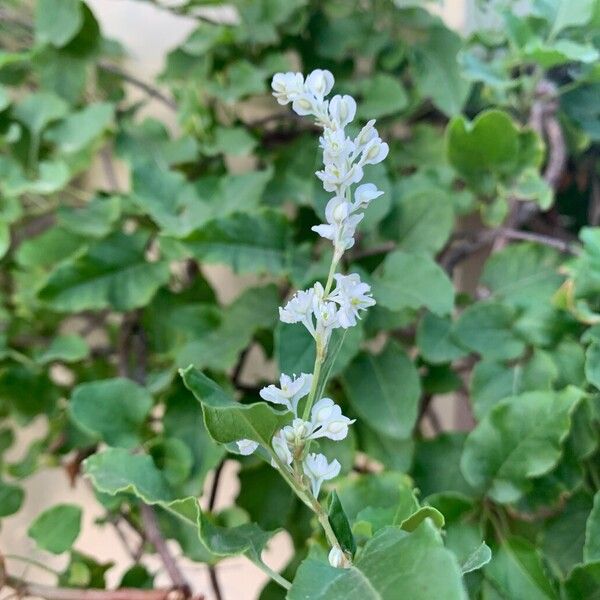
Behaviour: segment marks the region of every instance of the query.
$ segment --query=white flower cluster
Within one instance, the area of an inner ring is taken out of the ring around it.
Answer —
[[[275,453],[283,465],[290,468],[296,456],[297,458],[307,446],[307,442],[320,438],[327,438],[337,441],[342,440],[348,435],[348,426],[355,422],[342,414],[340,407],[329,398],[321,398],[311,409],[310,422],[298,417],[298,402],[308,394],[312,385],[313,375],[302,373],[302,375],[290,377],[282,373],[280,380],[280,388],[273,385],[263,388],[260,393],[262,398],[272,403],[284,406],[295,415],[290,425],[284,427],[273,437],[272,446]],[[336,459],[329,463],[323,454],[309,454],[303,458],[302,464],[304,473],[310,482],[313,495],[317,499],[322,482],[339,475],[340,465]],[[241,440],[236,443],[241,454],[248,455],[252,453],[258,448],[258,444],[250,440]],[[274,461],[273,466],[278,467]]]
[[[347,136],[345,129],[354,119],[356,112],[356,101],[349,95],[335,95],[329,100],[324,99],[331,91],[335,80],[329,71],[317,69],[308,75],[305,81],[300,73],[279,73],[274,76],[272,83],[273,94],[280,104],[292,103],[292,109],[300,116],[314,116],[318,125],[323,126],[323,134],[320,138],[320,146],[323,150],[324,168],[316,173],[326,191],[334,194],[327,204],[325,213],[327,223],[313,227],[315,232],[333,242],[335,254],[339,258],[343,252],[353,246],[355,230],[370,202],[383,194],[374,184],[368,183],[358,186],[352,195],[350,187],[364,179],[363,166],[371,164],[377,164],[385,159],[389,151],[388,145],[381,140],[372,120],[365,125],[354,139]]]
[[[352,186],[363,179],[365,165],[378,163],[385,159],[389,150],[374,127],[375,121],[369,121],[352,140],[344,130],[356,116],[356,101],[350,96],[335,95],[329,100],[325,99],[332,89],[335,80],[329,71],[317,69],[304,78],[300,73],[277,73],[272,80],[273,95],[281,105],[291,103],[296,114],[312,116],[324,130],[319,143],[323,151],[324,168],[316,173],[326,191],[332,193],[325,210],[326,223],[313,227],[316,233],[333,242],[334,250],[330,273],[325,287],[319,282],[309,289],[298,291],[279,311],[283,323],[302,323],[315,340],[317,351],[314,374],[281,375],[280,386],[270,385],[261,390],[260,396],[268,402],[285,407],[293,416],[290,423],[275,433],[269,449],[274,467],[284,470],[287,480],[299,485],[305,494],[317,501],[322,483],[339,475],[341,464],[335,459],[330,462],[324,455],[310,452],[311,441],[322,438],[338,441],[347,437],[349,427],[354,421],[343,415],[340,407],[330,398],[316,398],[317,389],[324,389],[324,383],[319,381],[321,365],[325,358],[332,331],[337,328],[346,329],[356,325],[361,312],[375,304],[368,285],[355,273],[345,275],[334,272],[344,252],[353,246],[355,230],[370,202],[383,194],[373,183],[365,183],[352,190]],[[334,538],[329,560],[335,567],[347,564],[344,554]],[[259,447],[253,440],[239,440],[237,444],[240,454],[249,455]],[[302,417],[299,413],[299,404],[307,396]]]
[[[362,282],[358,274],[343,275],[335,273],[336,288],[327,295],[322,285],[318,282],[311,288],[299,291],[289,300],[285,306],[279,308],[280,320],[285,323],[302,323],[314,338],[323,345],[327,344],[333,330],[340,327],[345,328],[355,326],[360,316],[359,311],[374,305],[375,301],[370,294],[370,286]]]

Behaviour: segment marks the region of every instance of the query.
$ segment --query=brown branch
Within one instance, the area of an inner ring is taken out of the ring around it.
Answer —
[[[142,503],[140,509],[145,533],[147,539],[154,547],[159,555],[168,574],[174,586],[183,593],[183,598],[191,598],[191,588],[180,569],[175,559],[172,555],[160,530],[154,509],[150,506]]]
[[[152,85],[147,83],[128,73],[112,63],[104,62],[98,63],[98,68],[102,70],[113,74],[119,77],[128,83],[142,90],[149,96],[159,101],[173,111],[177,111],[177,103],[169,96],[168,96]]]
[[[126,588],[111,590],[56,587],[28,582],[19,578],[7,575],[4,580],[5,585],[15,590],[20,598],[25,597],[39,597],[49,600],[182,600],[186,597],[181,590],[165,589],[146,589]],[[197,596],[195,600],[203,600],[203,596]]]
[[[498,229],[499,233],[509,239],[528,241],[555,248],[564,253],[575,255],[579,254],[579,248],[570,241],[546,235],[531,232],[523,231],[507,228]]]

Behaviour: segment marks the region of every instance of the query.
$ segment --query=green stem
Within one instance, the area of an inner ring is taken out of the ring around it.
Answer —
[[[277,572],[261,561],[254,563],[273,580],[287,590],[291,589],[291,583]]]

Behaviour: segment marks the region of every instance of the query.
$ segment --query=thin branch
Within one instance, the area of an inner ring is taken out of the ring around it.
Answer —
[[[5,585],[15,590],[19,598],[28,597],[40,597],[49,600],[183,600],[184,596],[180,590],[164,589],[147,589],[125,588],[113,590],[91,589],[56,587],[28,582],[19,578],[7,575],[4,580]],[[197,596],[195,600],[203,600],[203,596]]]
[[[149,96],[159,101],[173,111],[177,111],[177,105],[174,99],[164,93],[157,88],[148,83],[143,81],[128,73],[112,63],[104,62],[100,62],[97,67],[102,70],[111,73],[121,78],[128,83],[142,90]]]
[[[191,598],[191,589],[189,584],[180,569],[175,559],[172,555],[160,530],[154,509],[150,506],[145,504],[141,504],[140,509],[145,532],[147,540],[153,545],[159,555],[168,574],[174,586],[183,593],[183,598]]]
[[[210,563],[208,566],[208,572],[211,586],[216,600],[223,600],[223,596],[219,581],[217,575],[216,567]]]
[[[564,253],[575,255],[579,254],[579,248],[570,241],[561,239],[546,235],[530,232],[517,230],[509,228],[500,228],[499,233],[509,239],[528,241],[554,248]]]

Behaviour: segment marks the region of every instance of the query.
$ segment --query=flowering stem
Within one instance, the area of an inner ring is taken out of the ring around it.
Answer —
[[[319,382],[322,366],[325,360],[327,351],[327,344],[317,338],[316,343],[316,356],[313,371],[313,377],[311,387],[306,404],[304,409],[303,418],[306,422],[309,419],[311,410],[316,397],[316,393],[319,388]],[[326,296],[330,293],[333,282],[335,271],[339,262],[336,251],[334,251],[325,287],[324,295]]]

